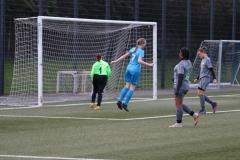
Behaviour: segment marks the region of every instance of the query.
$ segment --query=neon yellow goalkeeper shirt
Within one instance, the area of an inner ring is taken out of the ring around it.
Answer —
[[[107,77],[107,79],[109,79],[111,75],[111,69],[108,63],[102,60],[95,62],[92,67],[91,74],[91,81],[93,81],[93,78],[94,74],[101,75],[106,75]]]

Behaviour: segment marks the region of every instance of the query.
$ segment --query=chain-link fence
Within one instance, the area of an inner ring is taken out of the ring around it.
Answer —
[[[15,44],[15,33],[14,18],[33,17],[40,15],[46,16],[69,17],[81,18],[98,19],[122,20],[139,21],[146,21],[157,22],[158,26],[158,52],[158,89],[172,87],[173,67],[179,61],[178,54],[181,47],[187,46],[191,51],[191,61],[193,61],[196,55],[196,51],[200,45],[202,40],[212,39],[216,40],[223,39],[231,40],[240,38],[240,32],[239,28],[240,24],[240,0],[153,0],[146,1],[140,0],[66,0],[1,0],[0,25],[1,23],[0,42],[0,94],[9,94],[11,86],[14,62]]]

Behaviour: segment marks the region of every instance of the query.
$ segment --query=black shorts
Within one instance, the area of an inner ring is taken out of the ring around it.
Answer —
[[[93,79],[93,91],[99,93],[103,93],[103,91],[107,83],[107,76],[105,75],[100,75],[94,74]]]

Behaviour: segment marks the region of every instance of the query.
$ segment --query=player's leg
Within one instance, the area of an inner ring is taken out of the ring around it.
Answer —
[[[217,109],[217,105],[218,106],[217,102],[213,102],[209,97],[204,94],[205,101],[212,105],[213,113],[215,113]]]
[[[203,96],[202,100],[203,99],[207,102],[212,105],[213,113],[215,113],[217,109],[217,103],[212,101],[210,98],[203,93],[202,96]],[[205,92],[206,90],[206,89],[210,82],[210,78],[203,78],[203,85],[202,85],[204,89]]]
[[[92,97],[90,98],[92,98],[90,106],[90,108],[93,108],[94,106],[95,101],[97,92],[98,92],[98,82],[97,77],[98,79],[97,75],[94,75],[93,80],[93,90]]]
[[[198,94],[200,102],[201,109],[199,111],[200,114],[206,114],[205,106],[205,102],[204,91],[203,89],[199,87],[198,90],[197,94]]]
[[[180,128],[182,127],[182,123],[183,109],[182,104],[184,95],[183,93],[179,91],[179,95],[177,96],[175,96],[176,113],[176,122],[178,122],[174,124],[168,127],[172,128]],[[174,92],[175,94],[175,91]]]
[[[107,83],[107,76],[99,76],[98,91],[97,90],[98,95],[97,108],[96,106],[95,110],[100,110],[100,108],[102,100],[103,91]]]
[[[198,92],[197,92],[199,97],[201,109],[199,112],[201,114],[206,114],[205,105],[205,100],[204,93],[209,83],[209,78],[201,78],[199,82]]]
[[[130,74],[132,75],[131,79],[130,83],[131,83],[129,91],[127,92],[125,100],[122,106],[125,110],[129,112],[129,109],[128,111],[127,106],[134,93],[135,90],[140,78],[140,73],[136,72],[135,74],[135,72]]]
[[[117,103],[118,108],[122,110],[122,102],[127,93],[129,89],[131,84],[130,85],[131,75],[129,70],[126,70],[125,74],[124,79],[126,83],[126,84],[122,90],[120,94],[119,99]]]
[[[177,119],[177,123],[176,123],[173,125],[172,125],[168,127],[175,128],[181,128],[182,126],[182,121],[183,111],[187,112],[190,115],[194,118],[194,124],[195,126],[198,122],[198,120],[199,114],[197,113],[193,113],[195,112],[191,110],[187,105],[183,104],[183,100],[185,95],[186,95],[188,91],[186,90],[180,90],[178,96],[175,96],[175,104],[177,109],[176,114]]]

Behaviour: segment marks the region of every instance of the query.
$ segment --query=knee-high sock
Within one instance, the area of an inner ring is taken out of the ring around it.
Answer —
[[[193,111],[185,104],[181,105],[183,106],[184,113],[185,112],[189,114]]]
[[[129,90],[126,95],[126,97],[124,103],[126,106],[128,104],[134,92],[133,90]]]
[[[176,115],[177,119],[177,123],[182,123],[183,109],[183,107],[178,107],[177,110]]]
[[[205,110],[205,100],[204,95],[199,95],[201,108],[204,110]]]
[[[93,91],[92,96],[92,103],[95,103],[96,96],[96,92]]]
[[[191,108],[186,105],[184,103],[182,106],[184,111],[190,115],[193,116],[194,112],[190,109]]]
[[[204,94],[205,101],[212,105],[213,102],[208,98],[210,97],[208,97],[205,95]]]
[[[129,89],[125,87],[124,87],[121,92],[120,95],[119,100],[121,103],[124,98]]]

